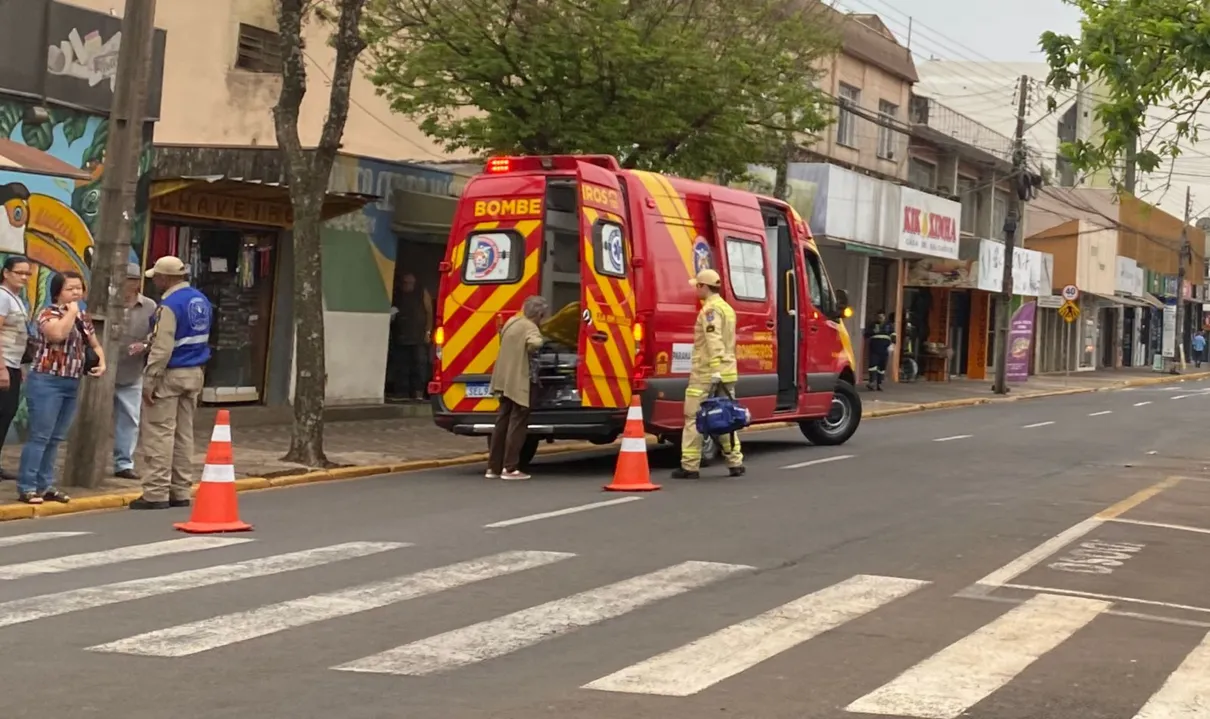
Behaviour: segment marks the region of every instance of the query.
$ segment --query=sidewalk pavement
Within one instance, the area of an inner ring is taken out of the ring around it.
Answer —
[[[414,416],[389,418],[328,420],[324,445],[330,461],[341,467],[394,466],[410,462],[450,460],[486,452],[486,439],[455,436],[436,427],[429,416]],[[871,392],[860,387],[866,417],[924,409],[934,403],[962,404],[1001,399],[991,392],[991,381],[958,379],[948,382],[889,383],[884,392]],[[243,426],[233,417],[232,428],[235,466],[238,477],[274,478],[308,473],[307,467],[280,461],[289,446],[291,428],[285,424]],[[1196,376],[1192,370],[1181,376],[1164,375],[1148,370],[1122,370],[1072,373],[1069,379],[1060,374],[1032,377],[1025,383],[1011,385],[1009,399],[1074,391],[1093,391],[1126,384],[1177,381]],[[95,489],[64,487],[73,497],[138,492],[138,482],[110,477]],[[199,416],[195,444],[195,481],[199,480],[209,438],[210,422]],[[17,471],[21,448],[20,444],[3,448],[0,464],[11,472]],[[0,483],[0,505],[16,502],[16,482],[4,481]],[[60,472],[65,453],[61,448],[59,459]]]

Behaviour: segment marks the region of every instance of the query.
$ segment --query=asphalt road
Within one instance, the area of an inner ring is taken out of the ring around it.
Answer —
[[[185,511],[81,515],[0,525],[0,718],[184,719],[530,719],[541,716],[610,719],[917,717],[996,719],[1191,719],[1210,716],[1210,486],[1204,425],[1210,414],[1210,383],[1192,382],[874,419],[844,448],[812,448],[794,431],[751,433],[744,438],[749,474],[735,481],[714,467],[698,482],[663,480],[675,461],[666,451],[650,455],[661,492],[638,495],[603,494],[614,460],[607,452],[542,459],[531,483],[487,482],[471,467],[240,495],[243,517],[257,526],[254,533],[191,538],[170,529]]]

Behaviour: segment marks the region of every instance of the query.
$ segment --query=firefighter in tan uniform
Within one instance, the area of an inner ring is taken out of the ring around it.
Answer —
[[[695,287],[702,306],[695,323],[690,375],[684,403],[684,428],[682,437],[681,468],[673,472],[673,477],[680,479],[698,479],[700,470],[703,441],[696,427],[696,416],[702,400],[718,389],[733,397],[738,376],[736,354],[736,314],[721,296],[721,276],[713,269],[704,269],[689,283]],[[733,477],[745,474],[739,438],[727,435],[719,438],[720,447]]]

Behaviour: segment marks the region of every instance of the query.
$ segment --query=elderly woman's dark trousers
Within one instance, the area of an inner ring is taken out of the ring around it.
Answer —
[[[498,474],[507,471],[518,470],[521,452],[526,440],[530,408],[519,404],[502,395],[499,400],[499,411],[497,421],[491,439],[488,469]]]

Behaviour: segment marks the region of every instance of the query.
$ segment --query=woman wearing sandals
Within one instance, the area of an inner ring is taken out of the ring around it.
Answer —
[[[29,437],[22,452],[18,480],[19,500],[31,504],[40,504],[46,501],[66,503],[71,499],[52,485],[59,443],[66,437],[75,413],[80,380],[85,372],[86,347],[91,347],[99,361],[87,373],[95,378],[106,372],[105,359],[91,320],[78,306],[84,291],[83,277],[74,271],[53,276],[48,290],[53,302],[38,314],[36,322],[36,349],[25,387],[29,416]]]

